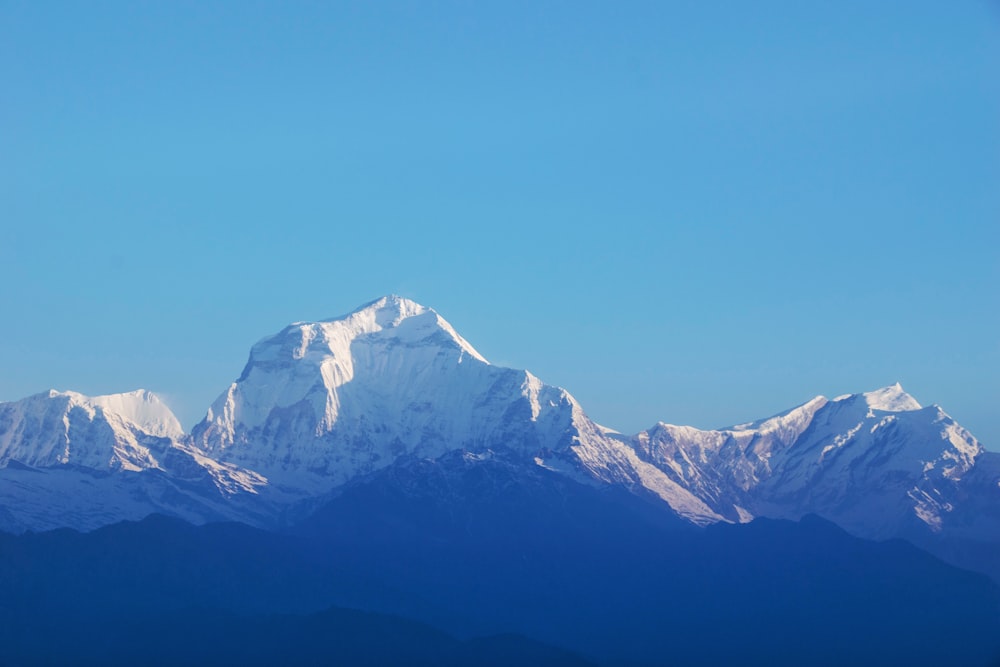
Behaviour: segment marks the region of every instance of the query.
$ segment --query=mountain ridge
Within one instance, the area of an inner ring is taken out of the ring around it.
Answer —
[[[923,407],[897,383],[874,391],[828,398],[820,396],[771,417],[715,430],[659,423],[634,435],[622,434],[593,421],[569,391],[543,382],[528,371],[492,365],[435,310],[390,294],[337,318],[291,324],[254,344],[242,373],[214,402],[190,434],[183,433],[169,409],[153,393],[142,391],[93,398],[70,392],[50,392],[0,406],[0,528],[93,527],[116,517],[114,505],[123,504],[118,520],[156,511],[203,521],[233,519],[264,526],[290,521],[339,486],[387,467],[401,457],[434,460],[450,452],[513,451],[526,462],[589,484],[610,485],[658,498],[677,515],[696,525],[750,521],[757,517],[795,519],[816,512],[861,536],[876,538],[947,535],[950,530],[1000,543],[1000,518],[975,508],[1000,506],[996,457],[938,406]],[[100,520],[83,521],[90,507]]]

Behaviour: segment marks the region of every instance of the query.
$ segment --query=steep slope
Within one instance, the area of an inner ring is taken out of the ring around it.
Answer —
[[[242,375],[215,402],[204,419],[192,432],[193,443],[208,456],[265,474],[275,485],[313,496],[390,464],[402,455],[433,458],[457,449],[480,452],[493,448],[515,449],[528,459],[548,453],[546,464],[604,481],[647,486],[688,516],[718,518],[698,499],[637,458],[630,448],[589,419],[568,391],[545,384],[528,372],[491,365],[435,311],[395,295],[377,300],[343,317],[321,322],[296,323],[254,345]]]
[[[15,402],[0,404],[0,467],[13,461],[30,466],[76,465],[99,470],[140,470],[159,467],[159,459],[172,440],[183,436],[183,431],[176,418],[157,396],[144,390],[129,393],[95,397],[88,397],[75,392],[58,392],[54,390]]]
[[[164,512],[196,522],[241,516],[253,517],[234,496],[253,495],[266,481],[260,475],[211,460],[181,441],[185,436],[176,418],[156,395],[141,389],[130,393],[92,397],[73,392],[48,391],[19,401],[0,404],[0,530],[15,532],[69,526],[86,530],[125,519],[139,519],[153,512]]]
[[[755,516],[797,518],[808,513],[819,513],[859,535],[877,538],[941,531],[978,482],[965,480],[986,452],[976,439],[937,406],[924,408],[897,384],[874,392],[844,396],[829,400],[820,396],[786,413],[761,421],[709,432],[661,423],[631,440],[639,455],[662,469],[728,519],[743,521]]]
[[[327,489],[388,464],[401,455],[436,456],[457,447],[478,450],[496,444],[516,445],[528,449],[566,444],[573,435],[574,421],[583,417],[578,405],[567,392],[545,386],[527,372],[491,366],[434,311],[398,297],[384,297],[341,319],[312,323],[297,323],[255,345],[241,377],[213,404],[204,421],[193,429],[193,441],[209,456],[263,472],[276,481]]]
[[[610,485],[663,500],[675,514],[696,525],[820,514],[862,536],[881,538],[900,536],[937,543],[956,537],[989,554],[1000,541],[1000,464],[975,439],[937,406],[923,408],[898,385],[865,394],[815,399],[775,417],[714,431],[663,424],[630,437],[595,424],[566,390],[545,384],[529,372],[491,365],[435,311],[398,296],[385,296],[337,319],[293,324],[254,345],[243,373],[216,400],[190,436],[184,435],[172,414],[154,395],[142,391],[103,397],[51,392],[0,406],[0,529],[19,530],[63,526],[90,528],[159,511],[197,522],[225,517],[263,526],[285,525],[307,514],[330,491],[405,459],[434,459],[458,450],[477,455],[503,450],[520,462],[593,485]]]

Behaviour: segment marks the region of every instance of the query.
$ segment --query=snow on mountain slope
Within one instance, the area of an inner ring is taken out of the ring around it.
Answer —
[[[963,539],[1000,540],[1000,510],[996,511],[1000,467],[969,433],[936,406],[924,408],[898,385],[830,400],[820,396],[774,417],[713,431],[662,423],[630,437],[595,424],[567,391],[544,383],[529,372],[493,366],[433,310],[398,296],[388,295],[334,320],[295,323],[255,344],[242,375],[221,394],[189,437],[158,398],[146,391],[98,397],[55,391],[0,405],[0,526],[87,525],[159,511],[204,520],[221,516],[263,525],[284,521],[340,485],[388,466],[399,458],[436,459],[449,452],[507,451],[521,460],[593,485],[612,484],[661,499],[678,515],[699,526],[720,521],[746,522],[757,516],[794,519],[811,512],[825,516],[859,535],[882,538],[920,532],[940,535],[961,528]]]
[[[567,437],[576,403],[567,392],[544,386],[526,372],[491,366],[434,311],[399,297],[385,297],[343,318],[321,322],[294,324],[253,346],[245,371],[211,407],[204,421],[193,429],[193,441],[209,456],[263,472],[279,480],[329,487],[388,464],[401,454],[435,457],[451,449],[477,450],[490,445],[527,446],[533,443],[557,443]]]
[[[713,431],[661,424],[634,437],[635,450],[730,520],[748,520],[754,516],[797,518],[808,513],[818,513],[863,536],[888,537],[915,529],[918,521],[931,531],[939,531],[963,494],[958,487],[984,451],[978,442],[937,406],[923,408],[897,384],[874,392],[843,396],[830,400],[818,397],[786,413],[761,421]]]
[[[91,397],[75,394],[76,398],[93,406],[102,408],[106,414],[115,414],[128,421],[140,430],[153,436],[178,439],[186,435],[177,418],[156,394],[140,389],[133,392]]]
[[[193,431],[193,443],[209,456],[263,473],[280,486],[323,492],[354,478],[389,465],[402,454],[434,459],[456,448],[476,452],[502,448],[513,449],[530,458],[544,451],[562,453],[560,465],[580,472],[584,467],[600,480],[647,484],[693,514],[711,511],[685,490],[671,485],[659,471],[637,460],[630,448],[589,419],[569,392],[543,383],[529,372],[493,366],[434,311],[400,297],[389,295],[343,317],[320,322],[296,323],[254,345],[242,376],[217,399],[202,422]]]
[[[0,405],[0,531],[39,530],[64,526],[87,529],[126,519],[139,519],[157,511],[200,523],[212,519],[234,519],[248,516],[235,496],[257,493],[267,480],[258,474],[208,459],[181,440],[186,437],[175,416],[156,395],[144,390],[92,398],[75,392],[51,391]]]
[[[716,431],[704,431],[691,427],[660,423],[651,429],[638,434],[630,440],[639,457],[655,466],[706,503],[720,516],[732,521],[746,521],[754,517],[745,507],[751,503],[747,492],[771,474],[771,458],[774,453],[790,446],[809,425],[815,413],[826,403],[826,399],[819,397],[787,412],[765,420]]]
[[[143,390],[122,394],[90,397],[74,392],[58,392],[53,390],[15,402],[0,404],[0,465],[4,466],[12,460],[26,465],[40,467],[71,464],[96,469],[118,469],[136,471],[159,467],[158,457],[173,438],[183,437],[183,431],[174,415],[154,394]]]
[[[266,524],[268,514],[256,503],[247,502],[248,493],[226,495],[219,492],[211,475],[207,473],[189,477],[178,475],[176,470],[149,469],[140,471],[102,471],[71,465],[35,468],[13,463],[0,470],[0,531],[18,533],[28,530],[39,531],[65,527],[86,531],[125,520],[139,520],[155,513],[178,517],[196,525],[211,521],[233,520],[256,524]]]

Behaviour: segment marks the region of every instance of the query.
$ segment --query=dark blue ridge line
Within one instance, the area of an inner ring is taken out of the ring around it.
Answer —
[[[532,667],[591,667],[595,664],[569,652],[511,634],[463,641],[423,623],[389,615],[351,609],[331,608],[309,615],[275,614],[240,614],[229,611],[196,607],[148,614],[86,616],[74,615],[48,617],[42,625],[18,628],[17,634],[2,630],[4,665],[127,666],[169,667],[185,665],[222,665],[307,667],[325,665],[380,667],[384,665],[504,667],[511,664]]]
[[[697,529],[679,520],[662,504],[614,487],[591,487],[535,466],[525,466],[497,457],[474,462],[453,456],[434,465],[408,460],[345,487],[307,519],[286,532],[270,532],[231,522],[196,526],[160,515],[84,533],[68,530],[0,537],[0,664],[152,664],[141,651],[144,646],[170,664],[196,664],[190,650],[203,648],[206,664],[250,664],[255,655],[272,661],[284,645],[283,664],[386,664],[452,664],[474,652],[474,664],[557,664],[573,664],[577,654],[597,664],[651,667],[729,665],[988,667],[1000,656],[1000,589],[986,577],[953,567],[901,540],[878,543],[853,537],[817,516],[798,522],[767,520]],[[343,637],[343,657],[331,652],[334,637]],[[345,607],[392,616],[356,616]],[[220,655],[227,645],[239,661]]]

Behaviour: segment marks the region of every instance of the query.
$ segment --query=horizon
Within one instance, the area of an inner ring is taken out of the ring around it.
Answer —
[[[291,322],[317,320],[391,292],[433,308],[492,363],[525,370],[572,393],[594,421],[631,434],[661,421],[710,429],[775,415],[817,395],[838,396],[901,383],[922,405],[938,404],[991,450],[1000,450],[1000,224],[1000,79],[1000,11],[989,1],[949,7],[928,1],[810,7],[778,1],[755,5],[679,6],[542,3],[235,6],[227,3],[0,5],[0,79],[9,98],[0,109],[0,195],[5,223],[0,228],[0,305],[7,324],[0,336],[0,401],[13,401],[54,388],[96,395],[146,388],[165,399],[188,431],[239,372],[253,343]]]

